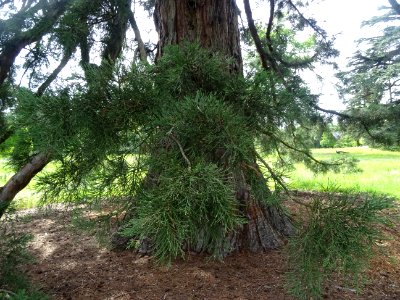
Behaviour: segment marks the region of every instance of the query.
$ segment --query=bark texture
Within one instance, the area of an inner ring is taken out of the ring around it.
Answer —
[[[30,162],[23,166],[4,186],[0,188],[0,218],[4,213],[11,202],[17,193],[28,185],[32,178],[46,166],[50,159],[49,155],[39,153],[31,158]]]
[[[238,23],[238,11],[234,0],[157,0],[155,8],[155,21],[159,36],[158,57],[162,55],[164,46],[172,44],[180,44],[185,41],[198,42],[204,47],[221,52],[234,60],[233,71],[242,74],[242,60],[240,47]],[[242,230],[229,234],[224,245],[227,252],[238,250],[262,251],[279,247],[285,242],[285,237],[293,233],[293,228],[290,218],[278,207],[265,205],[265,199],[257,199],[252,191],[248,170],[244,168],[231,175],[236,179],[236,197],[242,208],[242,214],[247,219],[247,223]],[[204,246],[200,237],[194,251],[204,251]],[[258,166],[254,163],[254,168],[258,170]],[[261,180],[262,173],[258,172]],[[253,160],[256,161],[256,155]]]
[[[159,34],[158,57],[162,55],[164,46],[172,44],[179,44],[186,41],[193,42],[199,42],[203,47],[212,49],[223,53],[230,57],[234,60],[233,70],[240,73],[242,72],[242,59],[240,45],[240,36],[238,26],[238,9],[234,0],[156,0],[155,11],[154,17],[156,28]]]

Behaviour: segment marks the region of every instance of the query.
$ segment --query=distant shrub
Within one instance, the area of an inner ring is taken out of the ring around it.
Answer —
[[[324,148],[332,148],[334,147],[336,143],[336,139],[332,133],[330,132],[324,132],[321,139],[320,144],[321,147]]]
[[[357,143],[357,142],[354,138],[349,135],[345,134],[346,135],[341,136],[337,141],[335,145],[335,147],[354,147],[358,146]]]

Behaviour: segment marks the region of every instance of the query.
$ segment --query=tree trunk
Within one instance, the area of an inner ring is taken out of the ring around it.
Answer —
[[[155,8],[155,21],[157,30],[159,34],[158,57],[162,55],[164,46],[171,44],[180,44],[184,42],[199,42],[202,46],[224,54],[233,59],[232,73],[242,74],[242,63],[238,24],[238,10],[234,0],[157,0]],[[251,187],[248,171],[243,169],[232,175],[236,180],[236,197],[238,201],[238,206],[243,207],[242,215],[247,218],[247,223],[241,231],[229,234],[225,246],[228,244],[227,250],[241,250],[260,251],[277,248],[283,244],[286,237],[294,231],[290,218],[278,207],[265,205],[265,199],[256,199]],[[200,252],[204,249],[200,240],[195,250]],[[260,172],[260,180],[264,181]],[[258,169],[256,163],[254,169]]]
[[[222,53],[233,59],[234,63],[233,68],[235,72],[242,73],[242,59],[240,45],[240,36],[238,26],[238,9],[234,0],[157,0],[155,6],[154,20],[156,28],[159,34],[159,40],[157,58],[162,55],[164,46],[174,44],[179,44],[186,41],[191,42],[199,42],[202,46]]]

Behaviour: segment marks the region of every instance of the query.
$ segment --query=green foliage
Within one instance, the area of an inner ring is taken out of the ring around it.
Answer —
[[[331,132],[324,132],[321,139],[320,143],[321,147],[326,148],[333,148],[335,146],[336,140],[334,136]]]
[[[40,182],[45,188],[45,199],[92,202],[102,198],[115,202],[124,199],[123,207],[134,211],[134,219],[141,220],[157,215],[151,202],[159,203],[162,199],[159,185],[163,182],[164,190],[173,196],[174,192],[168,188],[166,182],[180,194],[182,189],[192,196],[197,193],[204,203],[213,199],[211,191],[203,187],[204,193],[189,189],[184,178],[179,177],[182,173],[195,178],[199,177],[199,170],[205,170],[206,178],[221,202],[228,205],[226,213],[207,210],[201,211],[192,203],[185,210],[193,210],[188,216],[199,214],[212,221],[212,214],[222,214],[223,218],[216,220],[222,231],[205,234],[204,248],[217,257],[226,250],[220,245],[224,235],[238,224],[239,201],[233,209],[227,201],[235,198],[233,188],[241,176],[246,176],[252,192],[264,201],[269,196],[267,181],[276,181],[293,162],[307,160],[310,166],[320,165],[310,158],[307,141],[309,136],[306,130],[299,134],[299,130],[317,118],[315,110],[311,109],[316,100],[299,77],[292,73],[293,77],[286,82],[270,72],[254,70],[254,76],[245,79],[230,72],[231,61],[217,54],[213,54],[196,44],[165,47],[163,56],[156,65],[113,66],[105,64],[100,68],[86,67],[87,84],[74,84],[68,89],[38,97],[28,90],[20,90],[15,121],[21,141],[26,143],[26,147],[15,147],[16,154],[26,148],[25,153],[30,155],[40,151],[48,151],[56,162],[54,171],[41,178]],[[180,220],[177,233],[171,230],[170,215],[162,215],[163,235],[158,235],[157,224],[140,226],[136,222],[131,233],[143,237],[141,230],[153,243],[155,254],[162,260],[167,261],[181,254],[184,239],[194,239],[194,231],[200,226],[193,223],[188,231],[186,222],[193,222],[191,218],[181,219],[180,202],[169,201],[173,215]],[[277,153],[281,170],[266,169],[267,179],[257,179],[260,175],[255,159],[256,155],[255,143],[258,137],[266,154]],[[171,185],[167,178],[175,178],[178,185]],[[221,191],[232,193],[228,199]],[[154,176],[155,182],[149,184],[149,177]],[[325,170],[331,165],[323,164]]]
[[[154,244],[154,254],[160,262],[169,262],[178,256],[184,256],[183,246],[197,247],[210,253],[215,257],[220,257],[228,250],[223,243],[224,238],[227,233],[238,228],[243,222],[240,216],[234,194],[233,179],[227,177],[226,172],[212,164],[199,162],[190,169],[186,167],[181,167],[175,162],[171,162],[170,168],[159,177],[157,186],[147,191],[143,191],[140,195],[136,209],[136,217],[131,220],[124,231],[126,236],[142,239],[149,238]]]
[[[355,139],[351,135],[347,134],[344,134],[340,136],[335,145],[335,147],[341,148],[346,147],[353,147],[360,146]]]
[[[18,217],[12,214],[12,210],[10,207],[7,215],[1,219],[0,224],[0,299],[22,299],[33,300],[46,299],[46,296],[42,293],[33,289],[30,285],[26,277],[20,267],[25,264],[31,263],[33,258],[27,249],[27,244],[31,239],[30,235],[18,233],[15,227],[15,223]]]
[[[360,194],[345,194],[339,195],[329,194],[322,198],[315,198],[307,207],[307,221],[299,227],[297,235],[289,241],[288,252],[290,270],[287,275],[287,287],[291,294],[301,299],[321,299],[325,287],[330,278],[337,276],[344,278],[348,284],[359,286],[362,282],[363,273],[375,251],[375,243],[383,237],[376,225],[385,224],[390,220],[383,216],[383,210],[393,207],[394,203],[392,199]]]
[[[183,249],[192,243],[216,257],[220,257],[229,250],[223,243],[226,234],[238,228],[242,223],[234,190],[233,169],[238,168],[240,163],[252,160],[253,139],[250,135],[248,121],[240,112],[242,108],[238,98],[242,96],[244,83],[238,78],[229,73],[228,63],[217,56],[212,57],[197,45],[188,45],[182,48],[174,47],[167,49],[163,58],[155,68],[157,75],[155,82],[156,92],[162,101],[156,108],[156,117],[149,123],[154,130],[147,143],[146,151],[150,155],[147,160],[150,176],[155,176],[156,183],[145,182],[141,189],[137,191],[135,215],[124,232],[126,236],[133,236],[135,240],[151,239],[155,256],[162,262],[168,262],[178,256],[183,256]]]

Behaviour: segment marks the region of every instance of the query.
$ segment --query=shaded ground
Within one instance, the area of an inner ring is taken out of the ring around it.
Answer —
[[[281,251],[272,251],[262,254],[241,253],[227,258],[224,262],[216,262],[200,256],[192,255],[185,261],[174,262],[170,268],[156,266],[150,257],[142,257],[130,251],[112,251],[100,245],[92,234],[82,231],[72,230],[70,214],[55,210],[45,214],[38,212],[31,214],[28,222],[19,222],[19,228],[34,235],[30,248],[37,258],[37,263],[25,267],[34,285],[39,287],[53,299],[258,299],[293,299],[285,293],[283,279],[285,268],[285,262]],[[383,242],[381,248],[388,250],[386,255],[382,255],[374,260],[371,268],[368,272],[370,281],[359,296],[353,290],[345,288],[333,281],[323,298],[328,299],[400,299],[400,226],[386,230],[392,239]]]

